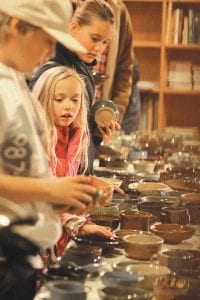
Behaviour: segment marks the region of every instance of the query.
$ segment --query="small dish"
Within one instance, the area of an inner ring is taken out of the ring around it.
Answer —
[[[130,189],[137,190],[143,195],[148,195],[146,196],[155,195],[160,195],[162,191],[167,190],[169,190],[169,188],[166,184],[157,182],[137,182],[129,184],[128,188]]]
[[[104,99],[106,100],[100,100],[98,101],[92,106],[91,111],[91,115],[96,124],[101,127],[104,127],[106,122],[117,121],[118,121],[119,117],[119,110],[117,105],[111,100]]]
[[[199,184],[195,182],[190,181],[186,181],[182,179],[169,179],[165,181],[165,184],[169,186],[171,188],[177,190],[187,191],[192,192],[199,192],[200,190],[200,184]]]
[[[159,236],[163,239],[165,243],[174,244],[178,244],[182,242],[184,240],[186,240],[192,237],[195,231],[195,229],[194,228],[178,224],[162,224],[159,223],[151,225],[150,230],[155,234]]]

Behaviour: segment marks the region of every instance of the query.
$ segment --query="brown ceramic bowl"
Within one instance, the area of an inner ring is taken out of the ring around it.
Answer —
[[[186,240],[192,237],[195,231],[195,229],[191,227],[186,226],[177,224],[157,224],[159,223],[152,225],[150,228],[151,232],[152,232],[162,238],[164,238],[163,239],[165,243],[174,244],[178,244],[182,242],[184,240]]]
[[[173,273],[174,271],[177,275],[184,276],[188,276],[196,278],[200,278],[200,251],[194,250],[174,249],[170,249],[172,250],[165,251],[159,254],[158,258],[160,266],[161,265],[166,266],[170,268]]]
[[[90,214],[89,217],[91,220],[93,222],[98,225],[105,226],[107,226],[111,228],[111,230],[116,230],[119,224],[119,216],[112,214]]]
[[[162,207],[167,206],[172,207],[170,206],[174,206],[177,202],[177,199],[173,197],[169,197],[167,198],[159,196],[145,196],[147,197],[143,197],[140,199],[142,200],[137,203],[137,207],[140,211],[144,211],[148,212],[157,217],[158,220],[160,220],[160,215]]]
[[[200,193],[186,193],[181,195],[182,205],[183,207],[188,208],[190,216],[190,223],[193,224],[200,225]]]
[[[152,216],[153,215],[147,212],[135,211],[128,210],[120,212],[120,215],[121,229],[130,230],[139,230],[148,231],[149,229],[149,223],[150,219]]]
[[[155,254],[159,252],[161,248],[163,243],[163,239],[154,235],[149,235],[143,234],[145,235],[128,235],[124,237],[123,236],[124,247],[126,254],[128,257],[140,260],[149,260]]]
[[[156,163],[156,161],[150,160],[144,160],[140,159],[142,160],[136,160],[132,162],[134,169],[135,172],[142,172],[150,174],[152,174],[154,171]]]

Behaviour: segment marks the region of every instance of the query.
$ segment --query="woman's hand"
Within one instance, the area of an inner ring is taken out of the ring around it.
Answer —
[[[117,121],[114,121],[110,122],[105,122],[103,127],[99,127],[99,126],[97,127],[100,134],[100,135],[105,142],[106,142],[110,139],[112,135],[116,130],[120,130],[120,125]]]

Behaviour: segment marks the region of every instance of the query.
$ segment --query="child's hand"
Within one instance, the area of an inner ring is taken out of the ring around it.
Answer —
[[[65,177],[46,179],[44,188],[47,195],[48,201],[56,205],[66,205],[66,211],[73,209],[73,213],[77,214],[81,212],[86,211],[88,205],[93,202],[93,196],[97,191],[97,189],[90,185],[90,181],[91,183],[91,178],[87,176],[81,176]]]
[[[80,229],[79,234],[82,235],[91,235],[89,234],[93,235],[93,234],[102,236],[110,238],[111,237],[113,237],[113,233],[104,227],[99,225],[93,224],[86,224]]]
[[[102,138],[105,142],[109,140],[111,137],[114,131],[115,132],[116,130],[120,130],[120,128],[121,128],[119,123],[115,121],[111,121],[113,122],[106,122],[103,127],[99,127],[98,125],[98,129]]]

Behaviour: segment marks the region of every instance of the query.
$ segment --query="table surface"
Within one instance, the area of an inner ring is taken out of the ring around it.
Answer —
[[[195,228],[195,233],[193,237],[192,238],[182,242],[182,243],[175,245],[163,244],[161,251],[165,251],[173,249],[182,249],[199,250],[200,252],[200,225],[189,225]],[[107,257],[105,258],[105,262],[106,263],[101,266],[101,271],[112,270],[112,264],[118,262],[124,262],[128,261],[132,263],[135,262],[145,262],[143,261],[136,260],[126,257],[124,250],[120,249],[119,249],[111,255],[113,257]],[[86,279],[85,285],[89,287],[90,288],[90,292],[88,293],[87,300],[100,300],[100,298],[97,291],[103,287],[100,277],[95,277],[90,279]],[[43,299],[45,300],[49,298],[47,298],[36,295],[37,296],[33,299],[36,300],[41,300]],[[156,261],[153,262],[157,263]]]

